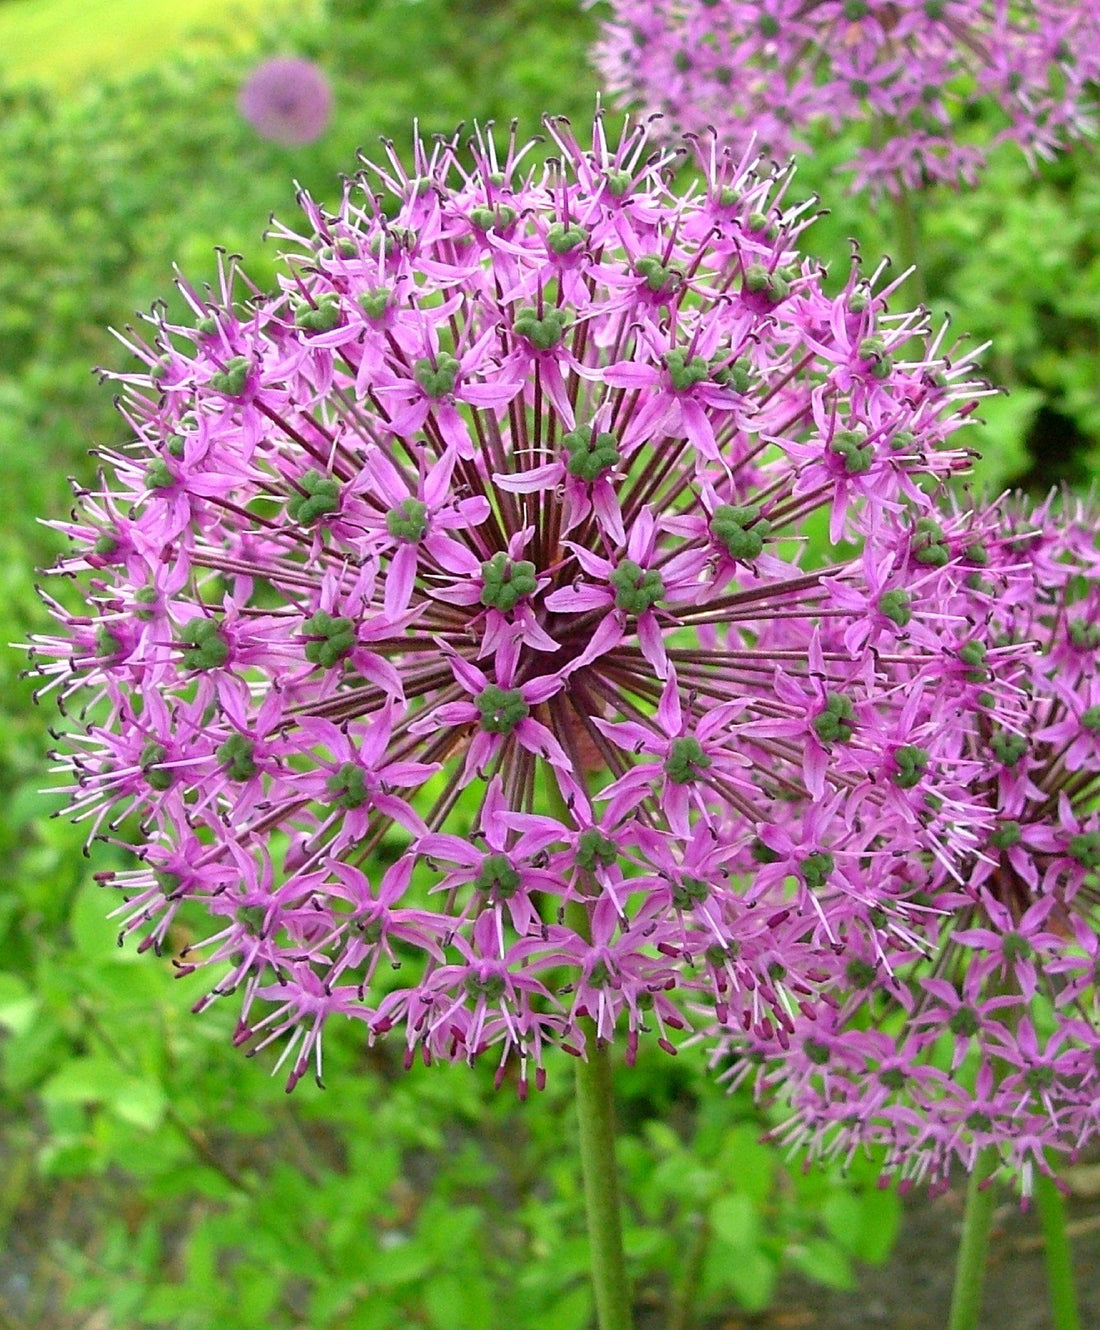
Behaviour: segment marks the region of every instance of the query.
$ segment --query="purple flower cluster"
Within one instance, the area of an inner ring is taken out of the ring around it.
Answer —
[[[841,1156],[867,1143],[886,1146],[887,1164],[907,1178],[943,1182],[954,1159],[971,1169],[980,1150],[992,1147],[1027,1189],[1034,1169],[1049,1171],[1048,1151],[1076,1152],[1100,1135],[1100,1017],[1096,986],[1100,963],[1097,909],[1100,904],[1100,559],[1097,510],[1065,501],[1060,512],[1052,500],[1032,514],[1010,506],[958,517],[944,529],[948,541],[980,542],[982,570],[945,609],[961,623],[988,622],[991,643],[1026,645],[1012,705],[1003,708],[998,724],[974,712],[965,751],[979,764],[970,795],[984,806],[987,831],[982,846],[952,871],[905,863],[898,870],[919,886],[905,927],[889,926],[869,945],[850,947],[842,961],[837,1009],[809,1023],[802,1016],[786,1054],[755,1048],[753,1054],[771,1058],[762,1086],[780,1090],[795,1107],[783,1136]],[[967,657],[979,687],[991,671],[985,647]],[[737,1049],[732,1077],[745,1075],[742,1042],[737,1034],[723,1049]]]
[[[331,118],[333,102],[331,87],[323,71],[313,62],[297,57],[279,57],[265,60],[255,68],[241,87],[238,104],[241,115],[261,136],[285,146],[296,147],[313,142],[323,134]]]
[[[156,310],[141,372],[121,376],[131,449],[104,457],[104,476],[63,529],[75,546],[60,568],[84,590],[79,613],[53,602],[61,632],[37,643],[38,667],[50,687],[80,704],[64,753],[75,816],[138,852],[139,866],[103,876],[126,893],[123,928],[159,948],[207,925],[182,964],[211,966],[211,996],[242,995],[238,1040],[254,1051],[284,1037],[291,1084],[321,1059],[322,1030],[333,1015],[360,1021],[370,1041],[393,1031],[413,1055],[471,1060],[491,1048],[523,1093],[551,1044],[580,1053],[591,1021],[600,1040],[652,1033],[665,1048],[692,1005],[765,1045],[787,1046],[803,1018],[827,1018],[840,956],[885,957],[891,936],[908,936],[921,887],[907,865],[974,858],[994,831],[975,786],[985,767],[958,715],[1002,727],[1020,691],[1004,682],[1020,648],[991,647],[980,670],[970,657],[994,598],[978,589],[965,616],[950,608],[985,565],[979,544],[940,525],[930,494],[969,459],[953,438],[980,392],[915,315],[887,312],[888,289],[853,268],[838,295],[794,246],[809,214],[784,202],[788,179],[703,144],[701,184],[675,189],[678,153],[655,153],[640,130],[609,143],[599,119],[589,148],[548,120],[557,156],[537,167],[528,144],[418,143],[411,173],[392,153],[328,212],[304,196],[307,233],[280,232],[289,251],[277,293],[260,292],[228,260],[216,292],[181,287],[194,321],[176,325]]]
[[[745,146],[753,135],[758,148],[782,156],[803,147],[816,131],[838,132],[854,122],[868,125],[866,141],[849,164],[856,187],[893,192],[938,181],[973,183],[990,142],[1016,141],[1033,163],[1093,129],[1092,87],[1100,76],[1100,4],[1092,0],[793,0],[613,0],[594,59],[604,80],[618,100],[649,113],[662,112],[670,136],[714,126],[731,144]],[[980,106],[992,129],[984,139],[975,140],[971,111]]]

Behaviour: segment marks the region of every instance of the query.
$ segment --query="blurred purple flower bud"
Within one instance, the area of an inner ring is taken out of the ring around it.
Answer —
[[[323,134],[331,117],[333,97],[326,75],[315,63],[295,57],[282,57],[267,60],[256,66],[242,86],[237,105],[245,120],[263,137],[286,146],[299,146],[313,142]]]

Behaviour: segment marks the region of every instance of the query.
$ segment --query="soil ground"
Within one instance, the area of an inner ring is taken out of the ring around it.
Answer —
[[[773,1310],[756,1318],[734,1316],[717,1322],[707,1330],[943,1330],[947,1323],[955,1257],[962,1222],[964,1195],[961,1187],[933,1200],[921,1195],[909,1198],[894,1254],[884,1266],[859,1270],[857,1291],[834,1292],[793,1277],[784,1278]],[[1016,1199],[1007,1197],[994,1216],[981,1330],[1051,1330],[1043,1252],[1035,1208],[1022,1212]],[[1088,1181],[1067,1205],[1082,1330],[1100,1327],[1100,1199],[1090,1170],[1082,1170]]]

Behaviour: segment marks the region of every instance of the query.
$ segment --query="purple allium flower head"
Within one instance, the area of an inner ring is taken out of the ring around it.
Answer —
[[[854,266],[838,295],[794,245],[810,215],[785,201],[789,177],[697,144],[706,184],[674,189],[678,153],[653,151],[639,128],[610,143],[598,118],[590,149],[548,120],[557,155],[543,168],[513,139],[417,143],[410,170],[391,152],[329,212],[305,196],[306,233],[279,232],[289,251],[278,292],[260,292],[227,260],[215,292],[180,285],[195,322],[177,325],[154,312],[152,346],[131,342],[143,370],[121,377],[132,448],[105,455],[102,481],[63,527],[76,546],[62,567],[87,593],[79,614],[54,604],[61,634],[38,643],[41,673],[80,710],[65,758],[75,814],[99,834],[134,841],[141,867],[105,877],[127,893],[123,929],[160,948],[180,910],[209,936],[188,946],[184,966],[214,965],[214,995],[242,994],[239,1040],[254,1049],[286,1036],[292,1083],[320,1056],[323,1027],[336,1014],[360,1021],[371,1041],[394,1031],[412,1056],[472,1059],[491,1048],[523,1092],[550,1044],[580,1052],[588,1018],[602,1040],[651,1033],[667,1048],[690,1000],[763,1041],[787,1042],[797,1013],[815,1014],[831,955],[909,917],[892,865],[908,852],[948,861],[974,851],[987,831],[968,791],[977,765],[956,715],[977,705],[994,721],[1015,695],[941,666],[965,628],[942,609],[969,566],[964,551],[943,547],[929,494],[969,459],[953,440],[978,391],[917,315],[887,312],[890,291]]]
[[[1093,87],[1100,73],[1100,4],[1092,0],[795,0],[614,0],[594,55],[596,65],[617,100],[648,112],[662,112],[670,136],[714,126],[730,143],[743,145],[754,135],[759,148],[780,156],[804,147],[817,131],[834,133],[855,122],[871,126],[864,145],[849,164],[856,188],[892,191],[938,181],[971,183],[984,161],[988,141],[974,142],[972,110],[980,106],[988,116],[992,141],[1015,140],[1033,163],[1093,128]]]
[[[313,142],[323,134],[331,117],[333,101],[330,85],[323,71],[313,62],[298,57],[279,57],[266,60],[255,67],[241,87],[238,104],[242,117],[263,137],[286,146],[300,146]]]
[[[839,964],[837,1008],[812,1023],[799,1016],[787,1051],[773,1058],[764,1080],[792,1102],[794,1114],[783,1134],[817,1152],[844,1154],[869,1143],[886,1147],[887,1167],[907,1179],[943,1184],[953,1163],[972,1168],[980,1150],[992,1146],[1026,1192],[1036,1168],[1049,1172],[1048,1152],[1073,1154],[1100,1137],[1100,928],[1100,580],[1099,515],[1092,505],[1052,499],[1034,511],[1006,502],[985,513],[961,515],[943,526],[944,548],[963,549],[975,570],[947,609],[962,625],[986,624],[957,655],[979,689],[993,676],[995,654],[1019,646],[1016,704],[1005,706],[997,723],[976,711],[965,750],[983,764],[971,791],[985,809],[985,843],[950,872],[933,863],[924,874],[913,861],[904,870],[915,888],[907,926],[880,934],[877,946],[852,946]],[[742,1048],[740,1033],[722,1049]]]

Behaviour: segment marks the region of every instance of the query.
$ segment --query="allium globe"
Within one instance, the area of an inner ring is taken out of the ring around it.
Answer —
[[[238,104],[241,115],[261,136],[285,146],[302,146],[313,142],[323,134],[331,118],[333,103],[332,91],[326,75],[315,63],[298,57],[279,57],[266,60],[254,69],[241,87]]]
[[[959,516],[945,526],[948,546],[980,545],[983,567],[944,609],[961,621],[986,624],[971,657],[975,677],[988,676],[990,651],[1024,646],[1016,661],[1015,704],[1004,707],[998,723],[974,714],[965,750],[984,764],[971,793],[985,808],[986,840],[949,875],[940,865],[909,863],[903,870],[923,891],[906,929],[890,929],[877,947],[854,945],[842,960],[837,1008],[811,1023],[799,1016],[787,1053],[752,1051],[772,1059],[762,1083],[790,1099],[795,1113],[781,1136],[809,1144],[813,1153],[845,1155],[864,1145],[885,1146],[887,1168],[905,1179],[944,1184],[954,1162],[971,1171],[984,1151],[1027,1192],[1037,1169],[1049,1174],[1060,1155],[1073,1155],[1100,1137],[1100,933],[1097,910],[1100,900],[1100,515],[1094,505],[1053,498],[1033,512],[1017,502]],[[721,1048],[739,1054],[731,1075],[744,1074],[740,1034]]]
[[[1092,0],[778,0],[614,0],[593,57],[606,85],[623,104],[664,115],[668,135],[701,131],[712,124],[732,144],[745,145],[754,134],[758,147],[781,156],[802,148],[817,130],[835,133],[855,123],[869,126],[863,145],[846,167],[854,173],[854,187],[893,192],[934,182],[973,182],[991,142],[1015,141],[1033,163],[1094,129],[1094,86],[1100,74],[1100,4]],[[979,107],[992,128],[983,140],[975,141],[972,120]]]
[[[84,589],[78,613],[53,602],[61,632],[38,643],[39,670],[77,712],[65,755],[75,816],[136,850],[141,865],[103,877],[126,893],[122,930],[171,947],[178,912],[210,935],[187,946],[183,968],[210,965],[213,997],[241,994],[239,1041],[254,1050],[285,1037],[291,1084],[321,1059],[322,1031],[334,1015],[360,1022],[369,1041],[393,1032],[413,1055],[471,1060],[490,1049],[523,1094],[549,1048],[652,1034],[666,1048],[691,1006],[783,1045],[800,1013],[814,1014],[838,952],[875,941],[912,914],[897,861],[918,853],[948,861],[975,850],[985,834],[959,714],[977,706],[994,719],[1013,697],[970,680],[967,625],[944,614],[942,585],[974,570],[972,551],[943,549],[930,493],[969,458],[952,439],[981,389],[924,334],[924,315],[887,313],[889,289],[853,270],[835,295],[794,245],[809,213],[783,203],[788,180],[703,144],[703,184],[676,188],[677,153],[654,153],[640,129],[609,143],[601,119],[584,149],[561,122],[546,122],[558,155],[541,167],[516,139],[418,143],[408,171],[392,152],[329,211],[303,196],[306,233],[278,232],[288,251],[277,292],[259,291],[227,260],[216,292],[181,287],[195,321],[176,325],[154,311],[152,345],[131,343],[143,370],[120,377],[133,446],[104,456],[104,477],[63,527],[76,547],[60,568]]]

